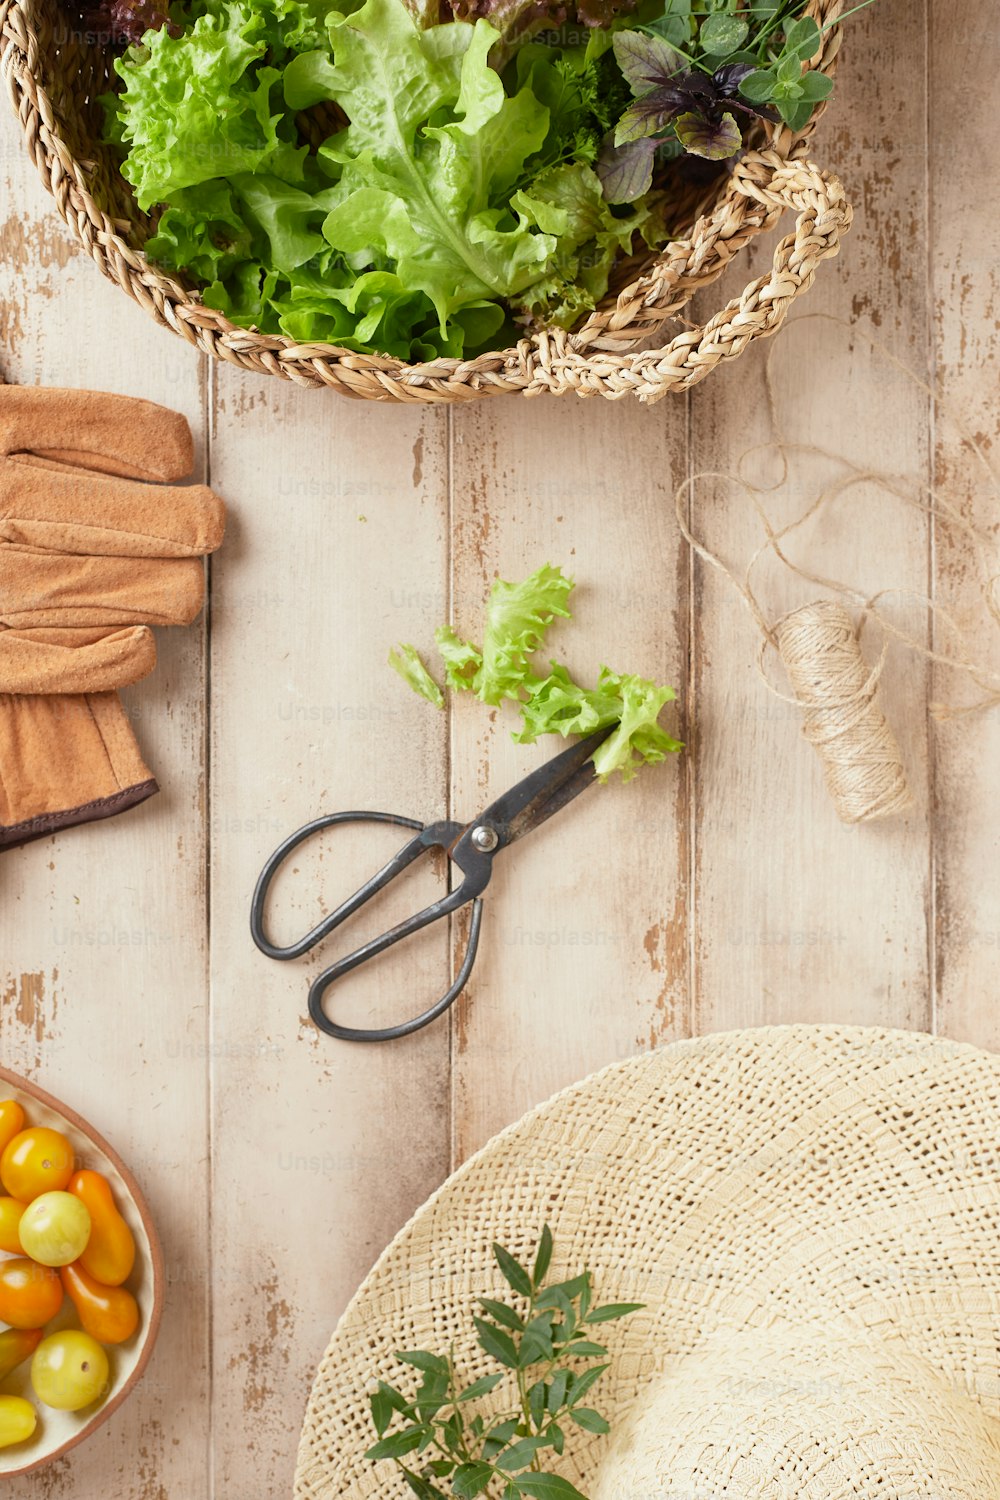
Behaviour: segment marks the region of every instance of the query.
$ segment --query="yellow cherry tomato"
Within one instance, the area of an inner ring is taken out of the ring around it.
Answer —
[[[2,1196],[0,1200],[0,1251],[19,1256],[23,1252],[19,1236],[19,1224],[25,1209],[24,1204],[9,1196]]]
[[[25,1122],[25,1117],[23,1109],[19,1103],[12,1099],[0,1100],[0,1155],[4,1151],[11,1139],[23,1130]]]
[[[75,1163],[73,1150],[68,1140],[60,1132],[44,1127],[36,1127],[21,1131],[10,1140],[0,1158],[0,1178],[8,1194],[26,1204],[46,1191],[66,1189],[73,1175]]]
[[[48,1336],[40,1343],[32,1358],[31,1379],[36,1395],[47,1405],[59,1410],[76,1411],[90,1405],[107,1394],[110,1388],[108,1358],[103,1348],[92,1336],[78,1330],[68,1329]]]
[[[0,1448],[5,1448],[25,1441],[33,1435],[37,1424],[36,1414],[30,1402],[22,1398],[3,1394],[0,1398]]]
[[[35,1198],[25,1209],[18,1228],[23,1252],[42,1265],[53,1267],[64,1266],[79,1258],[87,1246],[91,1231],[91,1221],[88,1209],[80,1199],[65,1191],[52,1191]]]

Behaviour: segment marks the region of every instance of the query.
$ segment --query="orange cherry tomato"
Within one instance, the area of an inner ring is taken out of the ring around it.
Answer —
[[[12,1197],[0,1197],[0,1251],[20,1256],[24,1253],[19,1236],[19,1225],[26,1206]]]
[[[57,1272],[51,1268],[40,1265],[25,1256],[0,1262],[0,1320],[18,1330],[38,1329],[50,1321],[60,1310],[63,1300],[63,1288]]]
[[[138,1327],[140,1314],[135,1298],[125,1287],[103,1285],[90,1276],[78,1261],[61,1268],[60,1275],[65,1292],[74,1303],[82,1329],[102,1344],[119,1344],[130,1338]]]
[[[21,1131],[10,1140],[0,1158],[0,1178],[8,1194],[26,1204],[44,1192],[65,1189],[73,1174],[75,1163],[73,1150],[68,1140],[60,1132],[44,1127],[36,1127]]]
[[[130,1229],[116,1207],[111,1187],[105,1177],[91,1170],[81,1170],[69,1181],[69,1191],[81,1200],[90,1212],[92,1228],[89,1241],[77,1263],[96,1281],[107,1287],[119,1287],[130,1275],[135,1259],[135,1243]]]
[[[20,1104],[11,1099],[0,1101],[0,1155],[4,1151],[10,1140],[24,1129],[25,1117],[24,1112]]]
[[[43,1336],[43,1328],[27,1330],[10,1328],[0,1333],[0,1380],[5,1378],[36,1349]]]

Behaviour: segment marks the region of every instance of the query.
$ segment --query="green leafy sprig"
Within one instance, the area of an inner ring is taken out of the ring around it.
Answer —
[[[371,1415],[379,1439],[364,1455],[372,1461],[393,1460],[417,1500],[469,1500],[482,1495],[502,1500],[587,1500],[571,1482],[546,1468],[549,1454],[561,1455],[573,1429],[604,1435],[610,1428],[605,1418],[584,1400],[608,1367],[606,1346],[594,1339],[592,1329],[640,1310],[642,1303],[594,1304],[591,1272],[546,1285],[554,1241],[548,1225],[543,1228],[530,1272],[503,1245],[492,1245],[497,1265],[513,1296],[507,1301],[479,1298],[480,1314],[473,1317],[479,1347],[498,1368],[463,1386],[457,1376],[453,1357],[420,1350],[397,1352],[398,1361],[422,1373],[420,1385],[411,1397],[383,1380],[370,1397]],[[484,1410],[481,1401],[502,1387],[507,1403]]]
[[[802,128],[818,104],[830,96],[833,86],[833,80],[817,70],[806,71],[803,65],[817,53],[821,40],[821,30],[812,17],[800,17],[785,29],[782,49],[770,61],[768,66],[749,72],[740,83],[740,90],[745,100],[755,107],[773,105],[785,122],[795,131]]]
[[[824,31],[813,18],[801,14],[807,0],[755,0],[747,5],[735,0],[665,0],[664,13],[644,26],[614,32],[614,55],[634,97],[602,144],[596,165],[605,198],[613,204],[627,204],[642,198],[651,188],[655,159],[687,154],[715,161],[733,157],[744,145],[742,125],[749,114],[801,130],[816,107],[832,93],[832,79],[807,65],[818,53]]]
[[[518,707],[522,725],[512,735],[519,743],[532,743],[544,734],[586,735],[603,728],[613,729],[591,758],[600,781],[617,771],[628,782],[643,764],[656,764],[683,748],[657,722],[662,707],[676,696],[673,689],[634,674],[620,674],[602,666],[596,687],[587,689],[574,682],[565,667],[551,661],[546,672],[538,671],[537,656],[545,642],[547,632],[556,618],[572,618],[567,602],[574,583],[559,568],[546,564],[520,582],[495,581],[487,601],[481,647],[460,637],[450,625],[442,625],[435,634],[449,690],[472,693],[491,707],[512,700]],[[440,709],[445,698],[414,645],[403,643],[389,653],[389,664],[413,690]]]

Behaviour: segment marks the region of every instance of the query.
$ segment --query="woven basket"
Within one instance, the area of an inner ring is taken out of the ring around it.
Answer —
[[[95,99],[109,87],[109,57],[104,48],[70,27],[59,0],[0,0],[0,65],[33,158],[60,211],[99,268],[153,316],[195,347],[256,373],[272,373],[306,386],[324,386],[363,399],[434,402],[465,400],[508,392],[601,395],[613,400],[632,393],[648,403],[697,383],[719,363],[737,357],[753,339],[771,334],[781,326],[792,299],[810,285],[820,261],[837,253],[852,216],[840,182],[805,158],[806,143],[821,110],[800,133],[768,129],[713,186],[678,203],[678,233],[659,256],[626,262],[602,305],[575,332],[541,328],[512,347],[463,361],[443,359],[420,365],[257,333],[234,326],[224,316],[203,306],[197,292],[151,265],[141,248],[151,228],[100,135],[101,113]],[[798,214],[794,230],[777,244],[771,269],[701,327],[688,325],[661,343],[663,325],[700,289],[719,277],[734,254],[790,208]],[[813,65],[832,74],[842,31],[828,30]],[[812,0],[808,10],[821,24],[838,16],[843,0]]]

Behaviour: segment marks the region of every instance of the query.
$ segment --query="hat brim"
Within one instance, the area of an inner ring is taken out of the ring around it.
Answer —
[[[559,1094],[496,1137],[446,1181],[395,1238],[351,1301],[320,1364],[303,1426],[295,1482],[295,1500],[348,1500],[409,1493],[392,1468],[363,1458],[375,1438],[367,1399],[379,1377],[399,1383],[398,1349],[450,1350],[470,1380],[487,1369],[471,1323],[477,1297],[504,1295],[491,1250],[493,1240],[527,1257],[547,1221],[555,1238],[554,1276],[591,1270],[598,1300],[643,1302],[645,1310],[605,1327],[612,1365],[594,1392],[594,1402],[614,1425],[644,1385],[678,1356],[724,1328],[769,1327],[809,1309],[854,1326],[900,1337],[948,1380],[1000,1417],[1000,1059],[975,1048],[911,1032],[798,1026],[731,1032],[684,1041],[612,1066]],[[606,1441],[580,1431],[556,1467],[586,1492]]]

